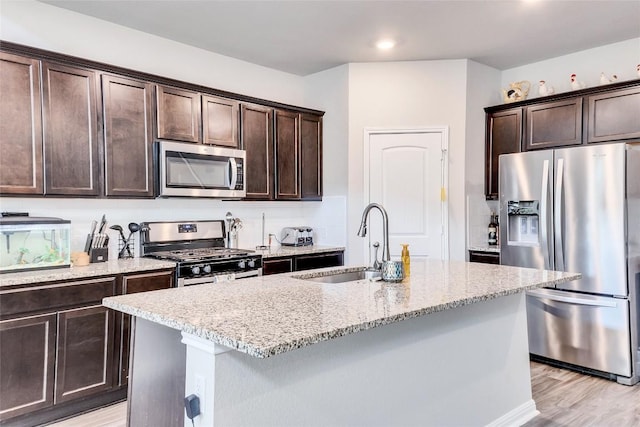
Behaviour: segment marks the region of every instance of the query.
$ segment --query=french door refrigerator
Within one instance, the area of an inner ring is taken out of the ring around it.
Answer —
[[[623,384],[632,385],[638,382],[640,373],[639,325],[640,296],[640,143],[617,143],[501,155],[499,161],[500,215],[500,246],[501,264],[551,270],[581,272],[582,279],[551,287],[527,292],[527,310],[530,353],[536,358],[614,379]]]

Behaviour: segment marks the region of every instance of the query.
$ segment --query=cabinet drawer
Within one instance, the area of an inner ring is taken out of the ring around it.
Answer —
[[[127,275],[123,277],[123,294],[129,294],[170,288],[173,286],[174,270],[162,272],[157,271],[138,274]]]
[[[0,312],[3,318],[20,313],[25,313],[46,310],[50,311],[62,307],[68,307],[92,303],[101,302],[102,298],[115,295],[116,277],[106,277],[98,280],[87,280],[52,284],[15,290],[0,291]]]
[[[281,258],[279,259],[275,259],[263,260],[263,275],[276,274],[280,273],[293,272],[293,258]]]
[[[479,251],[469,251],[469,261],[474,262],[492,264],[500,264],[500,254],[498,253]]]
[[[343,264],[343,252],[335,252],[337,253],[332,253],[298,256],[295,260],[295,271],[300,271],[319,268],[342,266]]]

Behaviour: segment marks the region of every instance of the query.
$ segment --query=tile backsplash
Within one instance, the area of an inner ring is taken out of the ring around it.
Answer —
[[[479,247],[488,246],[487,237],[488,239],[488,233],[487,229],[490,219],[492,213],[498,213],[499,206],[499,202],[494,200],[485,200],[484,195],[469,195],[467,198],[467,247]]]

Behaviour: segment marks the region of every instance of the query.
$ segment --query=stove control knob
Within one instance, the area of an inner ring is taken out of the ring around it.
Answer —
[[[255,260],[251,259],[249,260],[248,261],[248,267],[250,268],[254,268],[255,266]]]
[[[200,266],[193,266],[191,269],[191,273],[194,275],[198,275],[200,272]]]
[[[203,271],[206,275],[207,274],[211,273],[212,269],[211,265],[206,265],[203,267]]]
[[[238,265],[239,268],[244,269],[246,268],[246,260],[240,260],[237,265]]]

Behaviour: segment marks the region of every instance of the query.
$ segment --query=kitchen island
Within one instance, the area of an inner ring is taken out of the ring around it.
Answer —
[[[130,425],[176,425],[175,419],[191,426],[191,421],[179,415],[170,421],[166,412],[181,412],[184,397],[192,393],[199,394],[202,414],[195,418],[195,426],[242,425],[276,426],[401,425],[511,425],[523,423],[537,414],[531,395],[524,291],[580,278],[578,274],[459,262],[427,261],[424,274],[414,275],[400,283],[362,280],[342,283],[320,283],[309,279],[359,268],[334,268],[253,278],[224,284],[195,286],[107,298],[103,302],[106,306],[136,316],[129,401]]]

